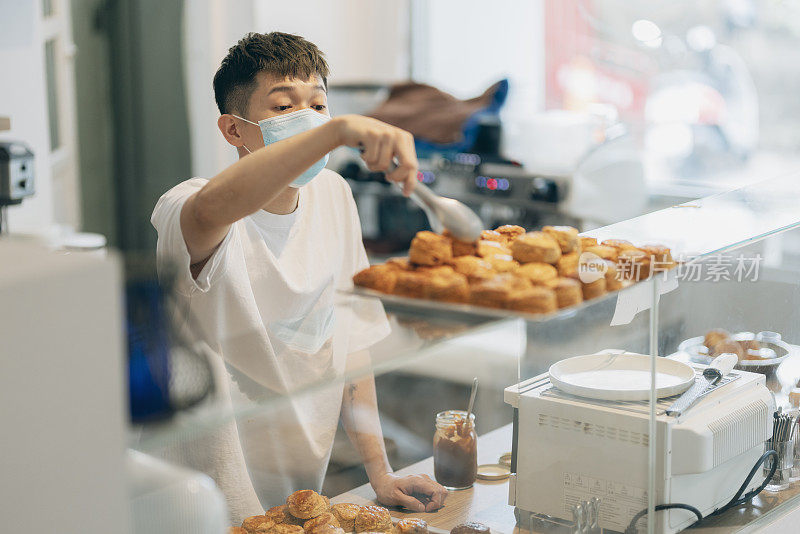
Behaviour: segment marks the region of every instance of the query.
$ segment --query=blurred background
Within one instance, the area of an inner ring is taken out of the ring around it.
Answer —
[[[589,229],[679,202],[744,185],[799,167],[800,77],[795,66],[800,58],[800,0],[677,0],[636,3],[619,0],[495,0],[491,5],[477,0],[308,0],[291,2],[200,0],[0,0],[0,142],[30,151],[33,173],[6,211],[7,231],[41,234],[57,241],[79,232],[98,233],[121,250],[153,252],[156,235],[148,220],[157,198],[170,187],[192,176],[211,177],[237,157],[217,130],[211,79],[228,47],[248,31],[300,33],[326,51],[331,68],[330,99],[332,113],[370,113],[388,98],[392,85],[412,81],[429,85],[467,102],[489,91],[485,105],[476,105],[452,143],[435,143],[416,131],[423,181],[474,206],[488,223],[515,222],[529,227],[563,221]],[[425,217],[364,169],[351,152],[340,151],[329,165],[350,179],[360,208],[365,240],[375,255],[403,250],[414,233],[426,225]]]

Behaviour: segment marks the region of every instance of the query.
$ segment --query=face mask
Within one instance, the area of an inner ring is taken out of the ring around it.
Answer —
[[[260,127],[265,146],[322,125],[329,121],[329,117],[311,109],[304,109],[297,111],[261,120],[257,123],[251,121],[237,115],[233,116]],[[318,161],[292,182],[290,186],[298,188],[309,183],[327,164],[329,155],[325,154],[323,158]],[[244,147],[250,153],[250,148]]]

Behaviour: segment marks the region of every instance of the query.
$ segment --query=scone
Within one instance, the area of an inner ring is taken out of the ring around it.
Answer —
[[[533,285],[544,285],[550,280],[552,280],[558,277],[558,273],[556,267],[546,263],[540,263],[528,263],[520,266],[516,271],[517,276],[528,279]]]
[[[579,243],[582,251],[589,247],[596,246],[598,245],[597,239],[592,237],[582,236],[578,236]]]
[[[394,295],[413,298],[426,298],[427,290],[431,276],[419,272],[411,271],[409,272],[398,272],[393,292]]]
[[[283,523],[285,524],[278,524],[271,528],[268,532],[268,534],[304,534],[305,532],[302,526],[293,524]]]
[[[541,286],[534,286],[529,289],[513,292],[510,296],[508,302],[508,308],[513,310],[525,312],[529,313],[542,314],[554,312],[558,309],[555,292],[551,289]]]
[[[563,277],[578,278],[580,254],[577,250],[566,254],[563,254],[556,264],[558,276]]]
[[[583,301],[583,295],[582,284],[577,280],[570,278],[559,278],[556,285],[553,289],[556,297],[558,309],[562,309],[579,304]]]
[[[249,534],[249,533],[245,528],[241,527],[229,527],[227,531],[227,534]]]
[[[492,230],[485,230],[481,232],[479,240],[493,241],[498,242],[506,246],[507,239],[503,235],[496,231]]]
[[[610,246],[600,245],[596,245],[594,246],[590,246],[582,250],[584,251],[582,252],[591,253],[603,259],[612,261],[616,261],[619,254],[618,249]]]
[[[727,330],[723,329],[712,329],[705,334],[703,344],[708,348],[712,348],[717,344],[723,341],[730,339],[731,335]]]
[[[728,339],[718,342],[709,349],[709,356],[714,357],[727,353],[736,354],[740,361],[743,359],[744,353],[740,344],[732,339]]]
[[[511,255],[511,250],[502,243],[496,241],[484,240],[479,240],[476,246],[476,253],[478,257],[486,258],[497,255]]]
[[[639,247],[648,257],[650,259],[653,271],[664,271],[673,268],[676,264],[673,259],[669,248],[662,245],[651,245],[653,244]]]
[[[429,280],[428,285],[426,298],[441,301],[457,303],[466,303],[469,299],[470,288],[466,276],[458,273],[453,272],[452,274],[441,276],[434,276]]]
[[[616,263],[606,260],[605,259],[606,269],[604,274],[606,282],[606,291],[616,291],[623,288],[623,281],[617,269]]]
[[[519,264],[512,256],[503,254],[496,254],[498,255],[491,256],[485,259],[497,273],[509,273],[514,272],[519,268]]]
[[[619,251],[636,248],[630,241],[619,239],[608,239],[601,242],[601,245],[608,246],[615,248]]]
[[[406,257],[392,257],[387,260],[385,264],[388,267],[398,270],[405,271],[413,269],[409,259]]]
[[[561,250],[562,254],[565,254],[580,250],[579,246],[580,242],[578,238],[578,229],[568,226],[544,226],[542,231],[556,240]]]
[[[422,231],[417,233],[411,243],[409,253],[409,259],[414,264],[432,266],[445,264],[452,260],[453,253],[451,240],[445,236],[428,231]]]
[[[450,239],[452,243],[452,254],[454,258],[461,256],[476,255],[476,247],[477,241],[470,242],[457,239],[446,229],[442,234],[442,235]]]
[[[450,534],[490,534],[490,530],[487,526],[480,523],[471,521],[471,522],[462,523],[451,529]]]
[[[295,518],[289,513],[287,505],[276,506],[269,509],[265,512],[265,517],[277,524],[299,524],[299,520]]]
[[[362,507],[355,519],[355,532],[359,533],[364,532],[389,532],[392,527],[391,517],[387,509],[379,506],[367,506]]]
[[[290,495],[287,499],[287,506],[290,514],[299,519],[311,519],[320,515],[328,511],[330,507],[329,502],[322,496],[312,490],[299,490]]]
[[[523,290],[532,287],[529,281],[508,273],[502,273],[490,279],[471,285],[470,290],[470,303],[477,305],[496,308],[506,308],[510,297],[513,292]]]
[[[605,278],[601,278],[592,282],[582,284],[582,291],[584,300],[588,300],[600,297],[606,293],[606,282]]]
[[[526,232],[524,228],[520,226],[514,225],[504,225],[495,229],[495,231],[502,235],[505,238],[507,246],[510,246],[513,241],[520,236],[525,234]]]
[[[379,291],[385,293],[392,293],[397,279],[397,270],[387,265],[373,265],[359,272],[352,278],[355,285]]]
[[[308,534],[316,528],[325,525],[331,525],[334,527],[341,527],[335,515],[330,512],[325,512],[317,516],[304,522],[303,527],[306,533]]]
[[[347,532],[353,532],[355,529],[355,520],[362,507],[359,505],[351,503],[340,503],[338,504],[334,504],[331,508],[331,512],[336,518],[340,526]]]
[[[494,277],[496,273],[492,268],[490,263],[480,258],[473,256],[456,257],[453,261],[453,267],[456,272],[467,276],[469,283],[474,283]]]
[[[616,262],[618,271],[623,279],[633,280],[637,281],[647,279],[650,275],[650,259],[643,251],[633,248],[628,248],[620,251]]]
[[[531,232],[517,238],[512,244],[512,254],[514,258],[521,263],[541,262],[544,263],[555,264],[561,256],[561,250],[557,242],[551,237],[543,232]]]
[[[421,266],[414,269],[416,272],[425,274],[431,276],[445,276],[450,275],[456,273],[452,266],[448,265],[433,266],[435,267],[427,266]]]
[[[267,518],[265,515],[254,515],[256,516],[251,516],[244,519],[240,527],[243,528],[249,532],[256,532],[256,528],[263,524],[267,524],[270,527],[274,526],[276,523]]]
[[[392,534],[429,534],[428,525],[424,520],[414,518],[400,519],[391,530]]]
[[[345,534],[345,531],[340,527],[330,524],[323,524],[318,526],[317,526],[310,530],[305,530],[305,534]]]

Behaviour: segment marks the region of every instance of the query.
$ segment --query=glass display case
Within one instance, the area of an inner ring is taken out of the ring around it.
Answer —
[[[390,297],[382,298],[351,290],[339,291],[335,316],[353,326],[365,314],[386,314],[391,332],[367,350],[345,351],[347,357],[309,366],[304,380],[275,387],[252,379],[210,353],[217,382],[214,398],[169,420],[136,427],[131,437],[131,448],[206,473],[226,490],[232,526],[285,502],[290,493],[304,488],[319,491],[335,503],[374,504],[376,475],[362,464],[382,465],[371,446],[380,442],[396,475],[443,477],[442,463],[450,459],[463,489],[448,491],[442,509],[420,512],[389,505],[392,518],[423,518],[431,532],[448,532],[459,524],[474,520],[499,533],[525,529],[534,532],[678,532],[703,518],[697,529],[735,531],[765,527],[800,511],[800,461],[794,466],[800,362],[798,320],[800,301],[800,181],[792,175],[674,207],[586,233],[599,239],[625,239],[637,245],[659,242],[671,248],[677,266],[623,289],[549,315],[539,316]],[[467,409],[474,378],[478,383],[473,411],[477,440],[442,412]],[[704,369],[720,354],[736,354],[734,369],[720,378]],[[698,390],[699,399],[676,413],[672,406],[682,395]],[[430,504],[410,486],[406,496]],[[767,485],[757,496],[748,493]],[[378,412],[371,409],[376,395]]]

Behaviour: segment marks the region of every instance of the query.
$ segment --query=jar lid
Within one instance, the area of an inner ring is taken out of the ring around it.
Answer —
[[[498,461],[499,464],[511,467],[512,458],[512,454],[511,452],[501,455]]]
[[[477,478],[483,480],[497,481],[509,478],[510,474],[510,468],[507,466],[499,464],[483,464],[478,466],[477,471]]]

